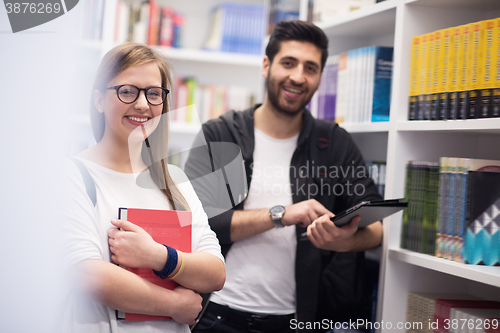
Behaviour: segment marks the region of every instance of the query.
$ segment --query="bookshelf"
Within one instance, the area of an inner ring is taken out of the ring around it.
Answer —
[[[351,49],[371,45],[394,46],[394,59],[390,119],[388,123],[348,124],[344,126],[352,135],[366,159],[386,160],[387,169],[385,198],[404,197],[405,164],[409,160],[438,161],[440,156],[449,156],[494,159],[500,159],[500,123],[500,118],[436,121],[408,121],[408,98],[411,37],[436,30],[500,16],[500,2],[493,0],[388,0],[350,13],[330,21],[315,23],[326,32],[330,40],[330,55]],[[490,267],[467,265],[402,249],[400,245],[402,213],[398,213],[384,221],[384,237],[381,254],[381,263],[377,311],[377,322],[390,322],[394,324],[406,321],[407,292],[440,292],[465,293],[492,300],[500,300],[500,267]],[[401,332],[405,331],[387,327],[377,330],[381,332]]]
[[[179,0],[156,0],[160,6],[170,6],[184,15],[183,38],[183,47],[179,48],[155,46],[155,48],[162,53],[170,60],[174,76],[187,77],[195,77],[199,83],[246,87],[251,92],[257,102],[262,101],[264,92],[263,80],[260,74],[260,70],[262,63],[262,56],[232,53],[205,51],[203,47],[210,31],[211,23],[211,12],[214,7],[226,1],[222,0],[193,0],[188,2]],[[104,14],[95,14],[102,17],[102,39],[82,39],[78,44],[82,52],[88,55],[89,62],[80,74],[86,81],[88,88],[92,86],[94,76],[102,56],[115,45],[114,38],[115,34],[116,8],[118,0],[106,0],[102,8]],[[177,151],[181,151],[189,149],[196,133],[200,130],[200,124],[187,124],[174,121],[171,126],[170,146]],[[88,114],[88,99],[82,102],[82,107],[75,111],[75,115],[71,117],[71,126],[76,127],[78,131],[77,146],[82,147],[93,141]],[[267,5],[267,0],[232,0],[231,2],[247,4]],[[82,137],[82,133],[88,128],[88,136]],[[87,14],[82,11],[81,15],[82,21]],[[125,2],[130,3],[137,2],[132,0]]]
[[[391,101],[390,121],[385,123],[355,124],[344,126],[352,135],[367,160],[387,161],[387,171],[385,194],[386,198],[404,197],[405,164],[409,160],[437,161],[440,156],[449,156],[491,159],[500,159],[500,118],[438,121],[408,121],[408,90],[411,44],[411,37],[436,30],[500,16],[500,2],[496,0],[387,0],[326,22],[317,22],[330,38],[330,54],[335,54],[352,49],[371,45],[394,46],[394,62]],[[500,268],[471,266],[400,249],[401,221],[401,212],[384,221],[384,237],[381,249],[381,264],[377,311],[377,322],[405,322],[407,292],[443,292],[468,293],[482,298],[500,300]],[[210,9],[223,0],[197,0],[188,2],[177,0],[168,3],[186,14],[185,49],[159,48],[170,59],[177,75],[196,75],[201,81],[209,83],[244,84],[257,94],[256,102],[261,101],[263,96],[263,81],[260,76],[261,56],[215,53],[200,51],[209,22]],[[113,46],[112,37],[116,0],[106,1],[103,28],[103,39],[101,43],[89,42],[85,44],[95,53],[103,54]],[[175,146],[179,141],[187,150],[200,125],[172,123],[171,143]],[[306,19],[307,0],[302,0],[300,18]],[[267,4],[266,0],[237,0],[241,3]],[[379,330],[383,332],[403,332],[394,328]],[[80,117],[79,123],[85,123],[86,118]]]
[[[378,155],[383,155],[387,163],[386,198],[404,197],[404,181],[406,160],[438,161],[439,156],[450,156],[495,159],[500,159],[500,151],[496,148],[500,142],[500,119],[483,119],[436,121],[408,121],[408,89],[411,43],[412,36],[462,24],[500,16],[500,2],[487,0],[434,1],[428,0],[388,0],[329,22],[318,23],[327,33],[333,46],[330,52],[340,52],[352,48],[376,44],[394,47],[394,61],[390,121],[386,124],[367,124],[345,127],[361,145],[376,139],[383,145],[382,136],[386,136],[387,146],[379,148]],[[406,296],[409,291],[428,292],[463,292],[487,299],[500,300],[500,267],[471,266],[401,249],[400,242],[402,213],[398,213],[384,221],[384,238],[382,248],[381,268],[377,309],[377,320],[395,324],[406,320]],[[403,330],[381,328],[381,332],[403,332]],[[371,153],[371,147],[361,147],[362,152]]]

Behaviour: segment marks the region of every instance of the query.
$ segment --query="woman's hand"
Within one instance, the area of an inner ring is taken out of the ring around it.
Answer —
[[[177,322],[185,324],[190,325],[194,324],[195,320],[202,309],[202,297],[191,289],[188,289],[179,285],[174,289],[172,290],[177,296],[176,306],[174,307],[175,311],[171,315],[172,319]]]
[[[110,259],[115,263],[130,268],[150,268],[160,271],[164,266],[167,259],[167,250],[162,244],[156,243],[148,233],[140,227],[130,222],[122,220],[111,220],[111,223],[117,228],[113,228],[108,231],[110,250],[112,254]]]

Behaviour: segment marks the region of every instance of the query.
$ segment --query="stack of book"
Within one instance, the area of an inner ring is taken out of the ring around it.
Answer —
[[[370,176],[373,180],[378,189],[379,194],[380,194],[383,198],[385,193],[386,173],[386,162],[376,161],[365,161],[368,171]]]
[[[411,250],[428,254],[432,254],[447,259],[471,264],[500,265],[500,161],[462,158],[441,157],[439,163],[411,161],[407,163],[405,196],[409,201],[409,207],[405,212],[403,218],[402,242],[401,247]],[[435,242],[435,252],[432,250]]]
[[[310,110],[316,118],[334,120],[339,124],[346,123],[358,123],[381,122],[389,120],[392,73],[393,47],[370,46],[330,56],[327,60],[319,88],[309,105]]]
[[[172,105],[173,109],[170,115],[170,120],[185,123],[203,123],[210,119],[216,118],[226,111],[231,109],[238,110],[243,110],[254,104],[254,97],[248,88],[237,86],[231,86],[208,84],[200,84],[195,78],[189,77],[176,77],[175,82]]]
[[[422,161],[409,161],[406,167],[406,178],[405,197],[409,203],[408,208],[404,211],[403,218],[403,225],[401,241],[401,247],[407,249],[418,252],[427,254],[434,255],[435,251],[436,233],[436,222],[439,181],[439,167],[438,163]]]
[[[205,49],[211,51],[219,51],[235,53],[254,54],[262,54],[262,41],[265,31],[265,10],[264,6],[247,4],[231,3],[223,3],[212,10],[212,26],[211,31],[205,45]]]
[[[420,332],[430,333],[459,332],[499,332],[500,316],[500,302],[485,300],[473,296],[462,294],[420,293],[408,293],[407,304],[407,314],[405,324],[405,332]]]
[[[182,47],[182,27],[184,23],[184,18],[182,14],[177,12],[171,7],[160,7],[155,0],[150,0],[140,3],[132,3],[121,1],[117,1],[114,41],[119,44],[130,41],[152,45],[156,45],[172,47]]]
[[[410,70],[409,105],[408,120],[438,120],[500,117],[500,86],[499,65],[500,57],[498,53],[500,42],[500,18],[497,18],[444,29],[413,37]]]
[[[268,35],[271,35],[276,25],[279,21],[286,20],[292,20],[299,19],[300,5],[300,0],[270,0],[269,11],[268,27],[267,31]]]

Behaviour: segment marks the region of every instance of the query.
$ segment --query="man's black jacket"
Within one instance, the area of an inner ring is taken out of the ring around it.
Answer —
[[[254,146],[254,112],[258,105],[241,112],[229,111],[219,117],[204,124],[194,146],[200,146],[191,151],[185,169],[209,217],[209,223],[219,239],[224,256],[232,244],[230,237],[230,224],[234,210],[243,210],[243,202],[251,183]],[[303,122],[296,149],[291,159],[290,179],[293,204],[314,198],[335,214],[364,200],[377,200],[381,198],[373,182],[366,171],[364,160],[349,133],[332,123],[329,141],[330,148],[319,153],[331,153],[331,164],[320,168],[311,156],[311,152],[317,148],[318,138],[317,122],[308,110],[302,112]],[[312,322],[327,318],[339,320],[346,320],[340,312],[350,312],[354,306],[351,294],[356,293],[363,295],[363,302],[369,301],[370,293],[361,280],[363,271],[353,267],[362,260],[362,253],[335,253],[318,249],[309,241],[301,241],[300,236],[306,229],[296,225],[297,245],[295,269],[296,293],[296,318],[298,322]],[[238,151],[225,144],[219,144],[226,142],[234,143],[240,148],[244,167],[228,169],[226,165],[238,163]],[[218,171],[225,182],[200,181],[202,177]],[[246,179],[246,186],[237,183],[242,179]],[[205,140],[208,145],[203,145]]]

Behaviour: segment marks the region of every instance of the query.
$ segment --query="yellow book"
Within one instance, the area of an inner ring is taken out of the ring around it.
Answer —
[[[468,68],[466,88],[468,94],[467,99],[466,118],[470,119],[472,118],[476,118],[478,113],[479,97],[478,99],[480,85],[479,83],[481,78],[482,66],[480,66],[481,62],[481,44],[482,40],[481,36],[484,31],[483,27],[484,25],[484,21],[469,23],[469,39],[468,62]]]
[[[428,58],[428,44],[429,34],[425,34],[421,36],[421,40],[419,58],[419,66],[418,99],[417,116],[417,120],[424,120],[425,99],[427,78]]]
[[[441,47],[439,58],[438,90],[438,114],[437,116],[438,120],[443,120],[448,119],[449,105],[449,84],[451,61],[450,56],[452,49],[452,28],[449,28],[441,30]]]
[[[411,53],[410,72],[409,95],[409,112],[408,119],[413,120],[417,119],[417,113],[419,89],[419,67],[420,63],[419,58],[420,52],[421,36],[414,36],[412,39],[412,48]]]
[[[431,119],[431,106],[432,102],[433,80],[434,62],[435,40],[435,33],[433,32],[428,34],[427,47],[427,62],[426,71],[425,98],[425,102],[423,118],[425,120]]]
[[[494,41],[495,25],[495,20],[486,20],[482,26],[484,32],[480,35],[482,39],[481,44],[481,52],[482,54],[480,66],[482,70],[479,83],[480,87],[480,101],[479,110],[477,116],[481,118],[491,117],[492,113],[491,101],[492,91],[495,85],[495,71],[496,63],[493,63],[498,47],[498,41]]]
[[[493,53],[493,57],[492,61],[493,65],[493,70],[492,70],[494,78],[493,85],[492,94],[492,98],[491,117],[500,117],[500,53],[500,18],[496,18],[495,21],[494,33],[493,42],[495,52]]]
[[[448,119],[456,119],[458,112],[458,104],[459,100],[458,98],[461,63],[460,61],[461,57],[460,57],[462,49],[462,44],[461,40],[462,36],[462,26],[458,26],[453,28],[452,27],[451,44],[452,46],[450,54],[450,72],[449,83],[448,87],[449,95],[449,108]]]
[[[467,89],[467,82],[469,71],[469,59],[470,41],[470,25],[462,25],[461,36],[462,46],[459,52],[459,69],[458,92],[458,110],[457,119],[466,119],[467,117],[468,96]]]
[[[432,66],[431,83],[431,89],[430,93],[431,97],[430,112],[430,120],[438,120],[438,111],[439,107],[438,101],[440,84],[439,80],[441,63],[442,45],[442,31],[438,30],[433,33],[433,37],[434,41],[433,43],[434,47],[433,56]]]

